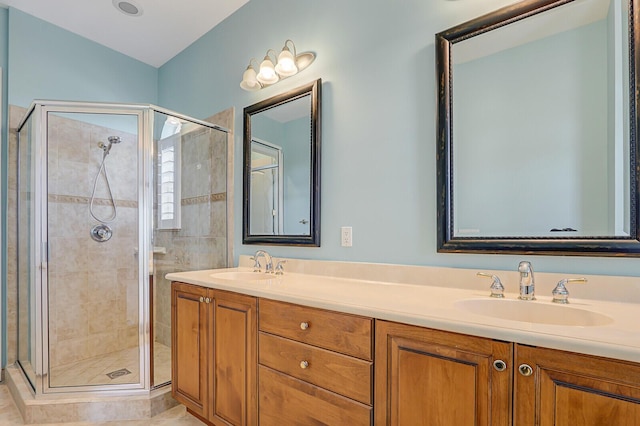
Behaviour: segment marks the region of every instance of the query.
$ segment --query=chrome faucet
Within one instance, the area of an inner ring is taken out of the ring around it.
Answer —
[[[535,286],[533,270],[531,263],[527,261],[521,261],[518,267],[518,271],[520,275],[520,282],[519,286],[520,290],[520,294],[519,299],[524,300],[535,300]]]
[[[260,256],[264,257],[265,261],[265,273],[273,273],[273,263],[271,255],[267,251],[263,250],[257,250],[253,258],[254,262],[254,272],[261,272],[261,265],[259,261]]]

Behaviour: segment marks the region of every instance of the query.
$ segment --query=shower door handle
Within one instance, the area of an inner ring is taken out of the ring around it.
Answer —
[[[47,270],[49,257],[49,246],[48,241],[44,241],[42,242],[41,251],[41,257],[40,270]]]

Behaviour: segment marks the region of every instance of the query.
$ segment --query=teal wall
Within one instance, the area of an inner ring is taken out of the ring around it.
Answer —
[[[159,69],[159,98],[160,105],[202,118],[229,107],[235,107],[235,212],[241,212],[242,111],[244,107],[319,78],[323,79],[322,170],[322,239],[320,248],[268,247],[241,244],[241,221],[236,217],[234,230],[235,258],[264,247],[276,256],[337,260],[515,270],[520,259],[531,260],[537,271],[638,276],[639,259],[457,254],[437,254],[436,249],[436,91],[434,33],[511,3],[507,0],[482,1],[370,0],[365,7],[353,1],[327,0],[320,2],[292,0],[253,0]],[[244,92],[238,84],[251,56],[261,60],[268,47],[279,50],[287,38],[292,38],[300,51],[311,50],[317,54],[317,60],[304,72],[258,92]],[[353,226],[354,243],[352,248],[340,247],[340,226]]]
[[[157,103],[157,69],[29,15],[10,7],[9,12],[8,45],[9,60],[8,64],[9,78],[8,99],[10,104],[26,107],[35,99],[146,103]]]

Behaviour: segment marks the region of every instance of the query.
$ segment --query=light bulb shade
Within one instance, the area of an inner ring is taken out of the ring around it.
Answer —
[[[267,56],[263,61],[260,66],[260,70],[257,76],[257,80],[263,84],[273,84],[279,81],[279,77],[275,70],[273,62]]]
[[[241,88],[248,91],[255,91],[261,89],[261,86],[257,79],[256,73],[253,67],[249,66],[243,74],[243,78],[240,84]]]
[[[298,68],[294,57],[290,50],[285,46],[279,55],[277,64],[275,68],[276,71],[280,76],[287,77],[294,75],[298,72]]]

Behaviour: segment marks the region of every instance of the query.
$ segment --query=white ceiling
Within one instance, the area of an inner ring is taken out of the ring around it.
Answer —
[[[250,0],[129,0],[143,11],[140,16],[128,16],[118,10],[111,0],[0,0],[3,4],[10,6],[153,66],[160,67]]]

